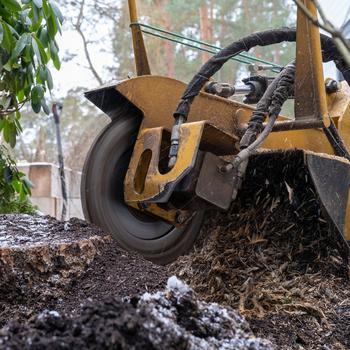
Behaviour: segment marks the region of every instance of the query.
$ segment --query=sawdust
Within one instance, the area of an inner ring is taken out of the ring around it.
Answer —
[[[323,346],[329,346],[333,349],[350,349],[350,285],[348,279],[348,270],[339,251],[339,242],[332,225],[323,214],[307,169],[300,158],[289,159],[288,165],[279,159],[267,158],[256,163],[252,158],[247,177],[238,199],[227,213],[213,213],[208,217],[192,253],[181,258],[170,266],[170,271],[189,283],[199,295],[207,301],[217,302],[237,308],[251,323],[253,331],[259,336],[267,337],[282,349],[319,349]]]

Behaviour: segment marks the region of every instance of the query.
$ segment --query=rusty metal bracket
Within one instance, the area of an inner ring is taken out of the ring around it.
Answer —
[[[179,150],[179,159],[175,166],[168,172],[160,169],[162,142],[168,133],[163,127],[148,129],[142,129],[134,148],[134,151],[125,180],[125,199],[127,203],[138,202],[149,203],[153,202],[164,203],[168,201],[173,189],[173,185],[179,182],[193,167],[199,150],[210,151],[217,155],[224,155],[235,154],[237,151],[235,145],[238,138],[220,130],[214,126],[204,121],[199,122],[187,123],[181,126],[180,131],[181,146]]]

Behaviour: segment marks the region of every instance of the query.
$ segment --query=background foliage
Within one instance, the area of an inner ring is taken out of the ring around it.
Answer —
[[[2,145],[0,145],[0,214],[7,213],[15,213],[20,212],[31,213],[34,211],[34,207],[27,201],[27,197],[30,193],[30,185],[24,177],[23,173],[19,172],[14,161],[8,156],[6,148]]]
[[[223,47],[240,38],[255,31],[285,26],[295,25],[295,7],[288,0],[234,0],[230,1],[218,0],[195,0],[191,1],[177,0],[170,1],[166,0],[147,0],[138,2],[141,16],[140,21],[170,30],[195,39],[199,39]],[[185,81],[189,80],[203,63],[210,57],[208,53],[202,53],[196,50],[146,35],[146,40],[152,71],[157,74],[169,75]],[[129,41],[128,27],[129,23],[127,1],[122,1],[116,13],[118,19],[114,22],[113,39],[113,50],[115,54],[117,70],[117,75],[124,76],[129,72],[134,70],[130,59],[132,55]],[[264,58],[270,61],[283,64],[288,62],[294,55],[294,44],[271,46],[267,48],[256,48],[250,52],[258,57]],[[226,64],[220,74],[221,80],[233,82],[240,78],[244,72],[247,72],[246,66],[233,62]]]

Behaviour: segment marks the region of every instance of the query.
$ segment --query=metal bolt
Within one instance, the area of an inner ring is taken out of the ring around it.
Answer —
[[[329,93],[334,93],[338,91],[339,89],[339,84],[336,80],[330,79],[326,82],[326,92]]]
[[[176,222],[179,224],[183,224],[186,221],[187,217],[187,216],[180,212],[177,212],[176,218]]]

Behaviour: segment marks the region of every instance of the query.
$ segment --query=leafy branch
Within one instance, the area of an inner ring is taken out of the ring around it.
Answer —
[[[27,102],[31,103],[32,110],[38,114],[42,109],[46,114],[50,112],[45,100],[45,93],[52,90],[53,86],[52,76],[47,64],[52,62],[56,69],[60,69],[60,60],[58,54],[58,47],[55,37],[60,32],[63,21],[63,16],[56,4],[53,0],[0,0],[0,136],[13,148],[16,143],[16,138],[22,130],[20,121],[21,115],[20,110]],[[23,202],[30,193],[30,189],[27,185],[23,174],[19,173],[6,148],[0,144],[0,213],[4,205],[10,209],[9,203],[18,201]]]
[[[11,212],[22,212],[31,213],[35,211],[35,208],[26,200],[30,194],[31,183],[25,178],[25,174],[18,171],[16,164],[10,156],[8,151],[4,145],[0,145],[0,214]]]
[[[20,121],[20,110],[26,102],[30,101],[34,112],[39,113],[42,108],[48,114],[49,109],[46,103],[45,94],[47,90],[52,91],[53,83],[51,73],[47,65],[51,60],[57,69],[61,68],[58,53],[58,48],[55,38],[60,29],[64,17],[55,3],[50,0],[22,0],[22,5],[16,0],[0,0],[0,130],[3,134],[4,140],[14,147],[16,142],[16,136],[21,132]]]

